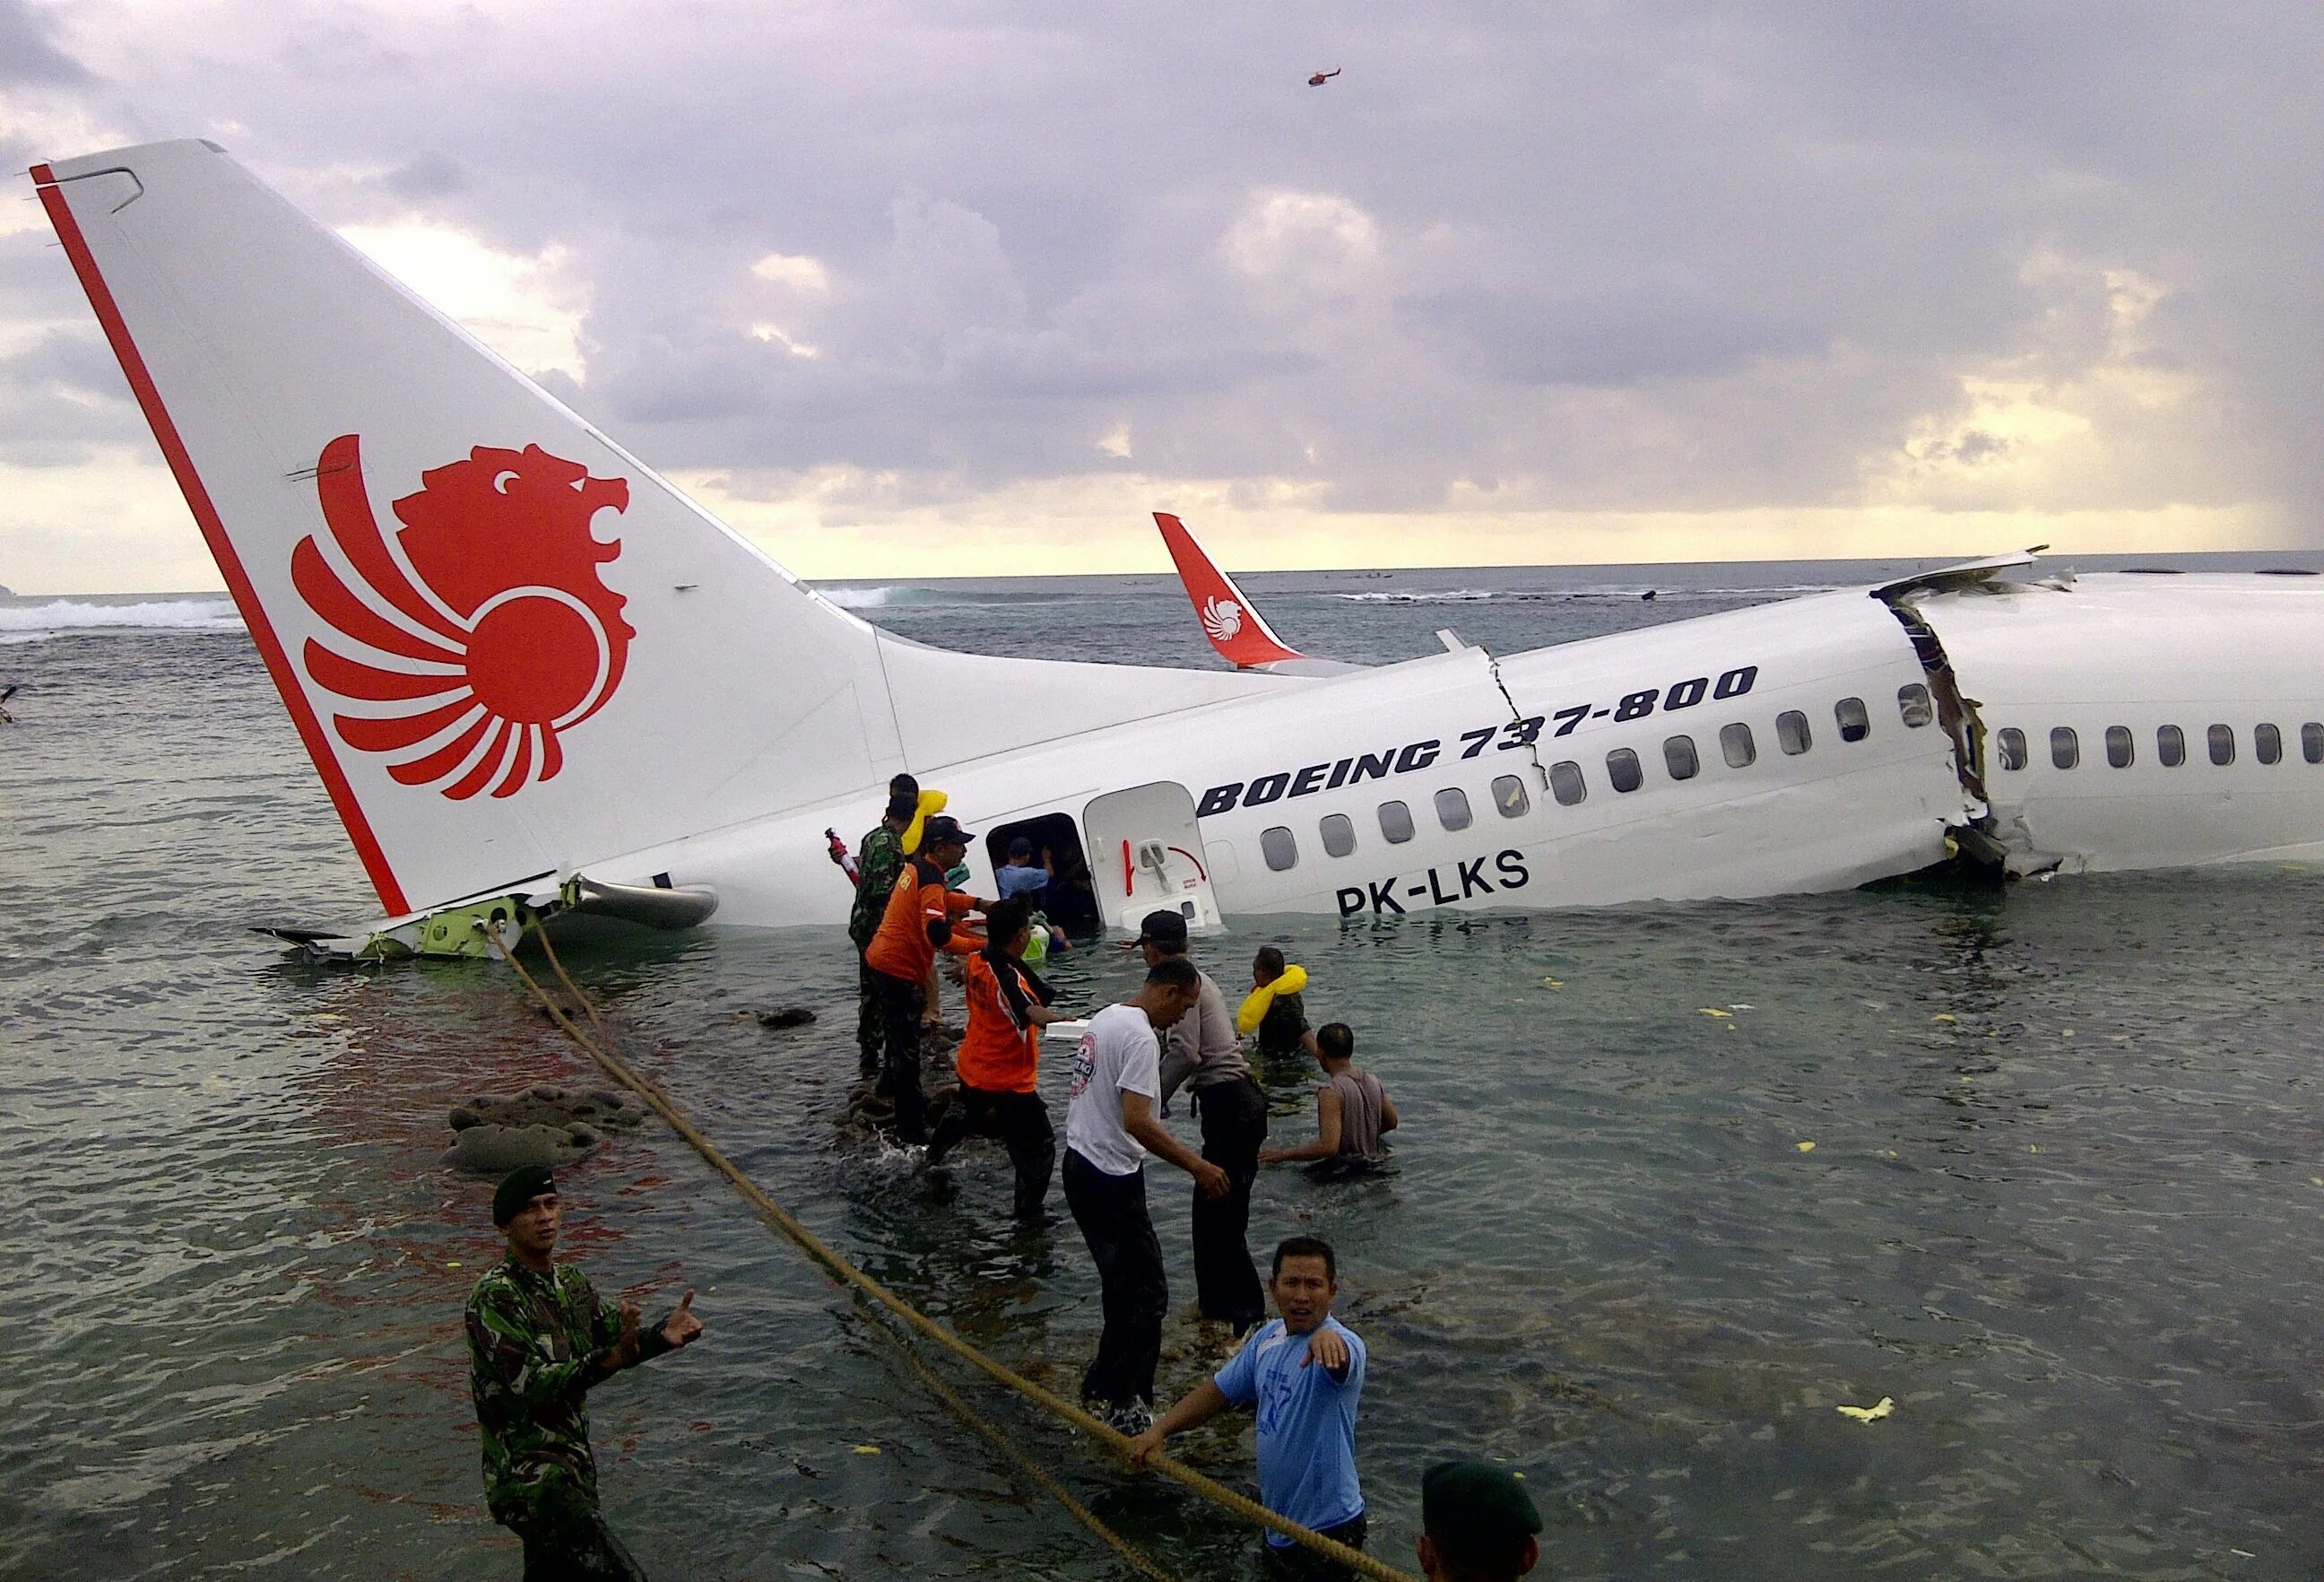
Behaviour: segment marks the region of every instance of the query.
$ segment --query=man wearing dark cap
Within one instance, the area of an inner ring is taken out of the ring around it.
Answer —
[[[1421,1483],[1424,1531],[1416,1544],[1417,1557],[1427,1582],[1510,1582],[1531,1572],[1537,1562],[1541,1517],[1520,1481],[1506,1469],[1480,1461],[1454,1461],[1432,1466]]]
[[[1199,1310],[1203,1318],[1230,1324],[1238,1337],[1265,1318],[1265,1296],[1246,1242],[1250,1198],[1268,1128],[1267,1102],[1241,1051],[1233,1016],[1218,985],[1206,973],[1197,973],[1200,994],[1194,1009],[1164,1032],[1160,1059],[1161,1103],[1166,1114],[1170,1098],[1182,1085],[1189,1088],[1203,1134],[1202,1156],[1226,1172],[1231,1189],[1218,1198],[1196,1190],[1192,1199],[1191,1229]],[[1143,918],[1139,942],[1149,967],[1165,958],[1185,958],[1189,935],[1185,918],[1175,910],[1157,910]]]
[[[642,1578],[642,1573],[599,1515],[595,1468],[588,1439],[586,1392],[613,1374],[694,1341],[704,1328],[691,1311],[691,1289],[669,1314],[647,1329],[633,1301],[606,1309],[579,1268],[551,1260],[560,1225],[560,1199],[550,1170],[532,1165],[505,1177],[493,1197],[493,1217],[509,1249],[506,1260],[476,1281],[465,1313],[488,1509],[523,1540],[526,1582]]]
[[[926,820],[920,847],[901,866],[865,957],[883,1013],[884,1089],[893,1105],[898,1138],[910,1145],[928,1143],[920,1065],[921,1032],[936,954],[940,949],[967,958],[983,942],[954,931],[953,918],[987,906],[984,901],[947,888],[945,872],[963,860],[973,836],[949,816],[939,814]]]

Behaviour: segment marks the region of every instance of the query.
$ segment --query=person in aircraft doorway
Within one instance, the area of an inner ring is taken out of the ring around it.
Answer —
[[[1199,995],[1194,1009],[1164,1032],[1160,1061],[1161,1106],[1166,1114],[1170,1098],[1182,1086],[1187,1087],[1203,1132],[1202,1156],[1225,1172],[1231,1188],[1216,1198],[1198,1190],[1192,1198],[1191,1226],[1199,1309],[1202,1317],[1229,1324],[1238,1337],[1265,1317],[1265,1293],[1246,1244],[1250,1194],[1268,1129],[1267,1101],[1241,1052],[1233,1020],[1220,987],[1207,974],[1198,974]],[[1157,910],[1143,918],[1139,943],[1149,966],[1186,956],[1188,933],[1186,919],[1176,910]]]
[[[904,1143],[917,1145],[927,1143],[920,1068],[922,1018],[938,951],[967,957],[982,944],[963,932],[956,938],[953,919],[986,907],[981,899],[946,887],[945,871],[961,860],[973,836],[947,815],[928,819],[919,850],[902,865],[866,955],[882,1013],[884,1087],[893,1106],[898,1136]]]

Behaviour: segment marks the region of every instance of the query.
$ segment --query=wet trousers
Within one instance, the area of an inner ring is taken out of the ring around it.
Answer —
[[[874,970],[859,955],[859,986],[857,1038],[860,1054],[859,1075],[869,1081],[881,1076],[884,1042],[884,1015],[877,994]]]
[[[906,1143],[918,1144],[927,1142],[920,1066],[921,1018],[925,999],[922,984],[875,971],[871,975],[882,1013],[883,1057],[881,1088],[893,1104],[898,1137]]]
[[[1196,1187],[1192,1201],[1192,1237],[1200,1313],[1204,1318],[1228,1322],[1240,1333],[1265,1318],[1265,1294],[1246,1245],[1250,1195],[1259,1168],[1258,1154],[1268,1133],[1267,1099],[1254,1080],[1246,1077],[1204,1087],[1194,1096],[1203,1134],[1202,1157],[1226,1171],[1231,1185],[1226,1197],[1211,1200]]]
[[[523,1582],[645,1582],[644,1574],[629,1552],[594,1509],[584,1508],[577,1501],[560,1502],[520,1522],[509,1523],[523,1542]]]
[[[1014,1215],[1020,1221],[1038,1223],[1055,1165],[1055,1132],[1045,1105],[1038,1094],[986,1090],[962,1085],[955,1099],[934,1129],[925,1161],[931,1167],[973,1130],[997,1130],[1008,1151],[1015,1172]]]
[[[1064,1194],[1101,1277],[1103,1323],[1097,1355],[1084,1376],[1082,1395],[1110,1409],[1152,1402],[1163,1322],[1167,1308],[1167,1285],[1159,1244],[1147,1207],[1143,1170],[1121,1177],[1107,1174],[1068,1147],[1063,1164]]]
[[[1265,1543],[1268,1575],[1298,1582],[1333,1582],[1342,1578],[1352,1578],[1355,1573],[1347,1567],[1297,1545],[1281,1546]],[[1335,1527],[1318,1530],[1319,1533],[1359,1551],[1365,1548],[1368,1527],[1368,1516],[1360,1512],[1356,1517]]]

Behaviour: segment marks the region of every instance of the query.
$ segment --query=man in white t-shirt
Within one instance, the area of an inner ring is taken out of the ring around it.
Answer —
[[[1173,1137],[1154,1114],[1160,1090],[1158,1029],[1167,1028],[1192,1009],[1200,995],[1200,976],[1182,956],[1153,965],[1138,995],[1093,1016],[1071,1069],[1063,1178],[1065,1198],[1100,1272],[1104,1321],[1097,1354],[1082,1382],[1084,1401],[1118,1429],[1134,1436],[1151,1424],[1154,1378],[1168,1296],[1159,1244],[1146,1203],[1142,1166],[1149,1151],[1186,1170],[1208,1197],[1223,1198],[1232,1186],[1227,1173]]]

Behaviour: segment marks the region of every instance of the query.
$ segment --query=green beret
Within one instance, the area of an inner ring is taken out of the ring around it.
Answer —
[[[551,1170],[545,1166],[528,1165],[512,1171],[501,1181],[493,1199],[493,1220],[495,1226],[504,1226],[527,1207],[533,1198],[545,1193],[555,1193],[557,1189]]]
[[[1507,1469],[1477,1460],[1445,1462],[1429,1468],[1422,1479],[1423,1528],[1447,1559],[1464,1565],[1504,1563],[1521,1549],[1526,1539],[1543,1531],[1539,1513],[1519,1480]]]

